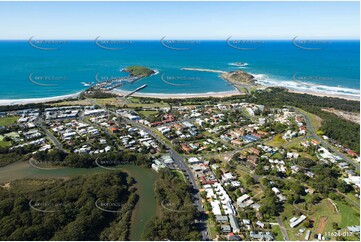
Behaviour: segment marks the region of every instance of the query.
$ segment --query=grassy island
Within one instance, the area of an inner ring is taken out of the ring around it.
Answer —
[[[142,77],[146,77],[151,75],[155,73],[155,71],[143,66],[130,66],[124,69],[125,72],[129,72],[131,76]]]

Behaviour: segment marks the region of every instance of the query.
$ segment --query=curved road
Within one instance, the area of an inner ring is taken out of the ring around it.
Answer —
[[[312,126],[311,123],[309,116],[301,112],[298,108],[292,107],[293,108],[294,108],[296,112],[304,117],[305,117],[307,129],[309,130],[311,136],[319,142],[325,147],[326,147],[336,154],[338,156],[342,158],[342,159],[350,164],[355,167],[356,170],[360,171],[360,167],[358,163],[357,165],[352,159],[338,151],[337,149],[328,143],[326,142],[317,135]]]
[[[154,138],[161,144],[167,147],[169,154],[177,165],[182,170],[188,175],[189,179],[187,179],[190,184],[197,192],[195,199],[195,202],[198,210],[202,215],[204,211],[202,205],[201,198],[196,180],[191,170],[185,162],[184,158],[177,152],[168,144],[163,140],[149,127],[144,126],[140,124],[130,120],[122,118],[123,122],[130,124],[150,134]],[[201,232],[203,240],[209,240],[208,235],[208,229],[206,221],[203,215],[198,222]],[[120,115],[113,111],[103,106],[102,108],[113,114],[117,117],[120,117]],[[102,105],[97,104],[100,106]]]

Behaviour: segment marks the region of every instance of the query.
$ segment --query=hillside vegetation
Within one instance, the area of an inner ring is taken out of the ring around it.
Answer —
[[[137,201],[137,196],[134,192],[133,179],[125,173],[119,172],[104,173],[78,177],[67,181],[55,180],[20,180],[12,183],[10,188],[0,188],[0,240],[26,240],[30,241],[35,240],[128,240],[131,215],[134,207]],[[99,207],[118,212],[107,212],[103,211],[96,206],[96,201]]]
[[[125,72],[129,72],[131,76],[144,77],[149,76],[155,73],[154,71],[146,67],[140,66],[130,66],[124,69]]]
[[[249,97],[247,101],[262,104],[266,104],[271,107],[295,106],[320,117],[322,121],[320,130],[326,135],[336,140],[343,145],[359,153],[360,151],[360,126],[356,123],[344,119],[334,114],[321,110],[324,108],[331,108],[351,112],[360,112],[360,106],[359,102],[336,98],[326,97],[322,97],[306,94],[291,93],[282,88],[268,88],[267,90],[255,92],[253,96]]]
[[[196,218],[197,212],[195,207],[192,203],[191,197],[191,189],[184,181],[180,179],[178,175],[172,172],[168,169],[162,169],[156,184],[156,194],[158,202],[162,205],[161,214],[157,217],[150,221],[143,235],[144,240],[160,241],[171,240],[171,241],[178,240],[200,240],[200,234],[196,227],[194,221]]]

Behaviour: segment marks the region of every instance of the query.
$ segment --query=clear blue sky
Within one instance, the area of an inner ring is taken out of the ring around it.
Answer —
[[[359,30],[360,26],[359,19],[360,12],[359,2],[0,2],[0,39],[27,39],[34,35],[36,39],[93,39],[99,35],[104,39],[159,39],[164,36],[175,39],[224,39],[230,36],[242,36],[248,38],[273,39],[292,38],[296,36],[304,37],[325,38],[359,39],[360,34]]]

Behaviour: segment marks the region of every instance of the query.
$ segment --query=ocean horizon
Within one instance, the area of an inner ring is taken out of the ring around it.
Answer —
[[[221,71],[243,70],[255,76],[259,84],[267,86],[279,86],[299,91],[333,95],[340,95],[356,97],[360,95],[360,40],[307,40],[303,39],[283,40],[233,40],[230,37],[227,41],[215,40],[104,40],[95,40],[0,40],[0,100],[9,100],[47,98],[68,95],[85,90],[89,84],[108,79],[127,76],[122,69],[132,65],[141,65],[156,70],[157,74],[132,83],[127,83],[118,89],[130,92],[143,84],[148,86],[141,93],[158,94],[185,94],[231,92],[235,87],[219,77],[220,73],[182,70],[184,68],[207,69]]]

